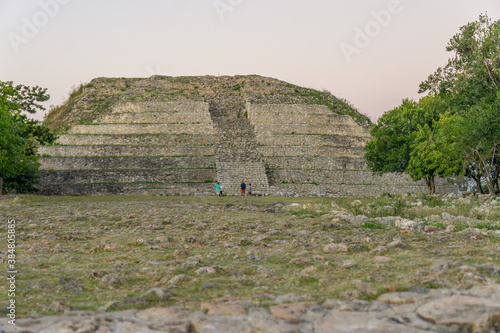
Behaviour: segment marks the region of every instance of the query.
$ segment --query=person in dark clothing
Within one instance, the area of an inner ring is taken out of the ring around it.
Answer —
[[[242,180],[241,189],[241,193],[243,197],[245,196],[246,186],[245,182],[243,181]]]

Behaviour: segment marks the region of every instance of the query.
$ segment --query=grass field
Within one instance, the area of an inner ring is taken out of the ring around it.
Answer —
[[[96,310],[107,304],[109,310],[170,305],[177,305],[190,309],[198,309],[203,301],[228,298],[248,300],[265,307],[276,304],[276,297],[295,293],[305,301],[322,303],[328,299],[374,299],[383,292],[419,287],[431,288],[444,287],[469,288],[473,285],[500,281],[500,207],[496,200],[488,199],[433,197],[424,195],[397,197],[387,195],[375,198],[272,198],[115,196],[111,197],[52,197],[11,195],[0,198],[0,218],[2,222],[1,261],[7,271],[7,221],[14,219],[16,223],[16,300],[18,316],[34,316],[60,313],[66,310]],[[376,219],[395,215],[414,221],[419,228],[403,230],[387,219]],[[7,283],[1,283],[0,294],[8,295]],[[456,230],[444,230],[452,224]]]

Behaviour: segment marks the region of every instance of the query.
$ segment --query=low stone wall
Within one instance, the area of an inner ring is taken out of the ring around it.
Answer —
[[[347,170],[366,170],[367,168],[363,158],[343,158],[321,157],[272,157],[268,156],[263,158],[264,163],[268,169],[277,169],[294,170],[298,169],[311,170],[338,170],[342,169]]]
[[[348,196],[377,196],[385,193],[396,194],[419,193],[428,193],[428,190],[426,186],[408,185],[396,186],[376,184],[372,185],[342,185],[338,184],[326,185],[302,184],[271,184],[269,191],[269,195],[290,197],[301,196],[339,197]],[[436,186],[436,193],[457,193],[457,187],[450,185],[448,186]]]
[[[193,101],[188,100],[181,102],[134,102],[120,103],[112,106],[111,111],[113,113],[139,113],[146,112],[183,113],[181,112],[190,113],[202,113],[209,114],[209,104],[205,102]]]
[[[323,105],[274,104],[247,104],[247,110],[250,121],[254,124],[262,123],[263,124],[274,122],[278,124],[285,124],[289,123],[296,124],[300,123],[313,124],[317,118],[319,124],[331,123],[336,124],[350,125],[354,126],[356,124],[350,116],[340,115],[333,113],[327,106]],[[321,120],[326,120],[328,121],[321,122]]]
[[[252,111],[248,113],[250,121],[254,124],[280,124],[284,125],[289,124],[304,124],[319,125],[330,124],[340,126],[352,126],[356,124],[349,117],[338,115],[333,113],[327,108],[327,113],[294,113],[290,111],[285,111],[277,113],[267,112],[262,111],[258,112]]]
[[[256,135],[323,135],[334,135],[348,138],[348,140],[356,140],[365,143],[369,137],[366,133],[361,133],[353,132],[353,126],[337,125],[333,124],[323,125],[299,124],[288,124],[284,125],[272,124],[254,124]]]
[[[330,147],[326,146],[309,147],[307,146],[261,146],[258,148],[262,156],[273,157],[315,157],[338,158],[361,158],[359,153],[362,148],[354,148],[343,146]]]
[[[212,125],[208,124],[96,124],[94,125],[77,125],[70,129],[69,134],[109,134],[111,133],[116,134],[154,134],[217,134]]]
[[[187,146],[115,146],[111,145],[109,146],[55,146],[41,147],[38,152],[42,155],[56,156],[63,157],[81,157],[83,156],[90,157],[94,156],[107,157],[129,156],[134,157],[151,157],[155,156],[159,157],[164,156],[211,156],[215,154],[213,146],[197,146],[193,147]]]
[[[216,168],[215,156],[210,157],[107,157],[65,157],[43,158],[39,159],[41,170],[86,170],[109,169],[154,169],[177,168],[183,169],[192,168]]]
[[[62,135],[58,138],[57,142],[62,145],[133,145],[156,146],[161,145],[202,146],[214,144],[216,142],[218,135],[214,134],[198,134],[194,135],[172,134],[158,134],[154,135],[148,134],[126,135],[105,134],[103,135],[76,134],[72,135]]]
[[[315,135],[269,135],[271,134],[264,135],[262,134],[257,136],[257,139],[261,145],[266,146],[303,146],[312,147],[325,146],[342,147],[346,146],[351,149],[358,147],[358,153],[363,154],[363,147],[366,141],[364,138],[356,137],[332,135],[317,134]]]
[[[179,113],[149,112],[145,112],[141,113],[114,113],[105,115],[97,119],[94,123],[145,123],[184,124],[211,124],[212,122],[209,113],[187,113],[185,112]]]
[[[129,194],[156,195],[179,196],[211,196],[215,195],[215,185],[207,183],[183,183],[179,184],[171,183],[158,183],[152,184],[74,184],[70,186],[63,184],[49,184],[38,187],[38,194],[43,195],[84,196],[108,195]]]
[[[140,183],[169,182],[179,183],[186,182],[215,182],[217,179],[217,171],[213,169],[175,169],[161,170],[150,169],[146,170],[70,170],[48,171],[40,171],[41,185],[54,184],[77,184],[106,183]]]
[[[360,185],[364,184],[369,185],[373,184],[395,186],[405,186],[414,183],[414,185],[422,186],[426,185],[424,181],[414,182],[412,180],[408,175],[404,174],[390,173],[392,174],[375,174],[369,171],[347,171],[325,170],[269,170],[268,175],[270,183],[277,183],[281,182],[292,183],[310,183],[333,184],[355,184]],[[444,185],[442,180],[437,182],[437,185]]]

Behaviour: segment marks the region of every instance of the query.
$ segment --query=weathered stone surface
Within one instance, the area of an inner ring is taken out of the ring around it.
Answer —
[[[339,244],[332,243],[324,246],[323,249],[324,252],[348,252],[348,248],[346,244],[341,243]]]
[[[296,295],[284,295],[281,300],[282,304],[271,306],[269,310],[257,307],[250,302],[204,303],[201,311],[192,312],[178,307],[156,308],[141,310],[129,310],[105,313],[99,312],[72,312],[59,316],[16,319],[16,326],[8,324],[5,317],[0,319],[0,331],[7,333],[29,333],[124,332],[239,332],[274,332],[327,333],[334,332],[355,333],[406,332],[410,333],[431,332],[456,332],[491,333],[500,331],[500,284],[477,286],[467,290],[448,289],[425,292],[405,292],[382,294],[377,301],[351,301],[329,300],[319,307],[316,303],[293,302],[300,298]]]
[[[500,328],[500,302],[476,297],[462,296],[457,295],[447,298],[436,300],[422,306],[417,309],[417,314],[423,318],[439,326],[451,326],[455,325],[460,327],[460,332],[467,331],[481,333],[489,333],[494,326],[497,333]]]

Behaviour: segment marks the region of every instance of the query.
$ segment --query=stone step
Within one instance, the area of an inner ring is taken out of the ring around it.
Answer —
[[[104,115],[96,119],[95,123],[152,123],[175,124],[208,124],[213,125],[209,112],[203,113],[190,113],[182,112],[176,113],[154,112],[143,112],[141,113],[113,113]]]
[[[216,168],[215,157],[210,157],[64,157],[42,158],[39,159],[41,170],[86,170],[109,169],[158,169],[179,168],[181,169]]]
[[[322,146],[341,146],[360,147],[364,147],[366,140],[363,138],[353,136],[327,135],[271,135],[268,134],[264,135],[257,135],[257,140],[260,145],[267,146],[309,146],[313,147]]]
[[[334,123],[349,125],[357,125],[350,116],[337,114],[324,105],[308,105],[286,104],[247,104],[247,114],[252,123],[258,123],[266,117],[272,118],[279,117],[300,119],[304,117],[311,119],[317,117],[320,119],[324,116],[329,117],[324,119],[335,119]],[[288,120],[283,119],[286,123]]]
[[[354,158],[342,158],[320,157],[263,157],[262,159],[267,169],[285,169],[294,170],[298,169],[311,170],[316,170],[320,169],[327,170],[339,170],[343,169],[352,170],[367,170],[367,167],[363,157]]]
[[[130,170],[124,169],[122,170],[69,170],[47,171],[40,171],[41,185],[52,184],[80,184],[103,183],[140,183],[163,182],[173,182],[177,183],[190,182],[195,182],[199,183],[208,182],[217,182],[217,171],[214,169],[178,169],[174,170],[170,169],[164,170],[159,169],[137,170]]]
[[[297,146],[260,146],[258,149],[261,155],[265,157],[315,157],[338,158],[360,158],[363,154],[363,147],[356,147],[352,148],[347,146],[339,146],[335,147],[321,146],[317,147]]]
[[[378,196],[383,193],[400,194],[400,195],[410,193],[424,193],[428,192],[427,186],[409,185],[395,186],[388,184],[360,185],[344,184],[322,184],[318,185],[312,184],[280,184],[270,184],[269,194],[275,196],[281,196],[292,197],[303,196],[307,193],[309,196],[332,197],[361,196]],[[451,186],[436,186],[436,193],[449,193],[454,191],[455,187]]]
[[[229,195],[241,195],[240,186],[243,181],[248,185],[251,184],[254,191],[268,192],[268,181],[264,165],[260,162],[224,162],[218,161],[217,164],[218,178],[223,187],[223,190]]]
[[[336,125],[335,124],[329,125],[294,124],[288,124],[279,126],[275,124],[254,124],[256,136],[265,135],[323,135],[342,136],[349,135],[350,138],[359,138],[360,142],[364,143],[371,137],[368,133],[360,131],[356,132],[354,127],[350,126]]]
[[[212,124],[190,124],[189,125],[183,124],[93,124],[91,125],[77,125],[71,128],[68,133],[71,134],[217,134]]]
[[[79,196],[83,195],[87,196],[106,195],[132,194],[151,195],[184,196],[211,196],[215,195],[215,188],[213,184],[209,183],[122,183],[117,183],[113,184],[57,184],[37,185],[39,195],[54,195]]]
[[[410,177],[406,174],[375,174],[370,171],[353,171],[349,170],[345,171],[329,170],[268,170],[268,179],[271,184],[280,183],[299,183],[335,184],[378,185],[390,184],[396,186],[401,186],[410,184],[412,181]],[[414,185],[425,186],[425,181],[420,181],[415,183]]]
[[[112,113],[135,113],[152,112],[175,113],[192,113],[209,114],[209,107],[208,103],[204,102],[192,101],[184,101],[182,102],[129,102],[116,104],[112,108]]]
[[[125,145],[121,146],[115,145],[103,146],[96,145],[92,146],[47,146],[39,148],[39,154],[43,156],[46,155],[54,157],[91,157],[95,156],[106,157],[118,157],[122,156],[139,157],[162,157],[203,156],[212,156],[216,153],[214,147],[210,146],[130,146]]]
[[[331,112],[328,114],[297,114],[289,112],[269,113],[262,112],[260,113],[253,113],[249,115],[249,119],[252,124],[277,124],[278,126],[290,124],[306,124],[317,125],[328,124],[353,128],[357,126],[352,120],[353,119],[347,117],[338,115]]]
[[[117,135],[113,134],[103,135],[81,134],[75,134],[71,135],[61,135],[57,140],[57,144],[68,145],[134,145],[157,146],[171,145],[194,146],[202,145],[201,146],[214,144],[217,140],[218,135],[214,134],[199,134],[193,135],[171,134],[161,134],[153,135],[149,134],[127,135]]]

